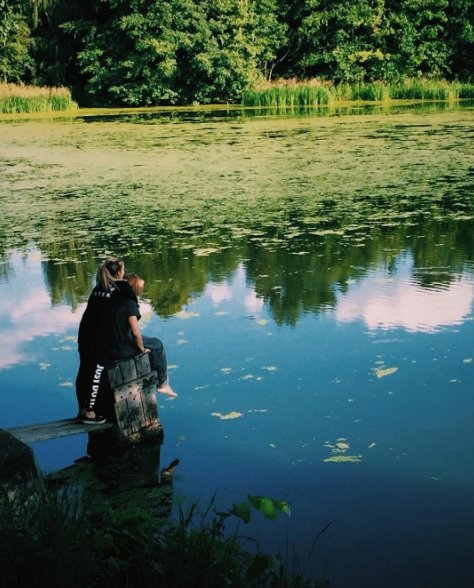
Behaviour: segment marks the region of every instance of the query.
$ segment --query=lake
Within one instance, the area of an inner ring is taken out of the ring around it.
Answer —
[[[127,268],[145,277],[141,330],[165,341],[176,400],[158,399],[165,436],[161,451],[162,466],[178,457],[173,489],[176,501],[209,503],[213,495],[224,509],[252,494],[290,501],[292,514],[270,522],[257,512],[241,532],[256,537],[265,552],[295,552],[301,569],[318,578],[329,578],[333,587],[471,587],[474,580],[473,358],[474,244],[474,111],[471,105],[435,105],[307,111],[298,116],[233,109],[129,111],[114,114],[87,111],[76,117],[0,120],[0,333],[4,342],[0,359],[0,428],[72,417],[76,414],[74,381],[78,365],[76,334],[98,263],[108,254],[123,255]],[[39,465],[47,473],[66,467],[86,454],[86,435],[33,444]]]

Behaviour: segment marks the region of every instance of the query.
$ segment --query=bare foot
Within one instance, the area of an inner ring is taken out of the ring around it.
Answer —
[[[177,397],[177,395],[166,381],[161,386],[157,388],[157,392],[163,394],[167,395],[169,398],[173,398]]]

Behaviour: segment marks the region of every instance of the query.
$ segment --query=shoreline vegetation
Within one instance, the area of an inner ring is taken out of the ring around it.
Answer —
[[[348,2],[344,0],[228,0],[217,2],[209,0],[164,0],[157,2],[114,0],[41,0],[0,0],[3,10],[0,26],[2,49],[0,53],[0,80],[11,83],[70,88],[81,106],[142,106],[239,103],[243,94],[262,80],[294,79],[301,80],[316,79],[356,85],[377,80],[391,84],[405,79],[458,80],[473,83],[474,41],[471,3],[466,0],[445,0],[438,2],[423,0],[396,0]]]
[[[444,80],[408,79],[398,83],[375,82],[350,84],[346,83],[335,84],[317,79],[309,80],[282,79],[274,82],[266,82],[243,92],[240,103],[227,103],[227,106],[236,106],[256,108],[282,109],[307,108],[333,105],[346,102],[384,103],[404,100],[453,102],[474,99],[474,83],[452,82]],[[77,102],[73,100],[71,92],[68,88],[32,86],[16,84],[0,84],[0,114],[61,113],[81,110]],[[199,103],[187,106],[175,107],[166,106],[167,109],[203,108]],[[123,107],[119,110],[141,110],[140,107],[129,109]],[[166,108],[158,105],[147,109]],[[211,104],[203,106],[209,108]]]
[[[467,99],[474,99],[474,83],[450,82],[443,80],[415,79],[407,79],[398,83],[377,82],[365,83],[344,83],[338,84],[315,79],[307,81],[287,80],[264,84],[242,93],[242,105],[256,107],[290,108],[299,107],[314,107],[322,105],[332,105],[339,102],[385,102],[399,100],[415,100],[420,101],[429,100],[446,101],[450,102]]]
[[[2,83],[0,86],[0,114],[7,114],[34,113],[54,112],[74,110],[78,110],[78,105],[72,98],[71,92],[68,88],[60,87],[47,87]]]
[[[145,489],[139,494],[136,489],[128,489],[122,498],[126,505],[121,503],[120,495],[76,487],[51,489],[26,498],[20,495],[13,499],[0,496],[0,530],[3,541],[0,547],[0,585],[15,588],[26,586],[32,588],[65,586],[69,588],[100,587],[128,588],[134,586],[148,588],[192,586],[210,588],[225,586],[237,588],[327,588],[329,582],[305,578],[294,561],[285,561],[281,555],[272,556],[261,551],[257,545],[251,551],[245,548],[246,539],[239,534],[238,530],[226,532],[229,517],[249,522],[251,506],[270,518],[275,518],[278,512],[289,514],[288,505],[265,497],[248,497],[250,501],[235,505],[226,512],[217,512],[214,499],[204,511],[195,503],[184,509],[180,507],[177,521],[170,520],[171,485],[166,485]],[[315,539],[325,532],[328,524]]]

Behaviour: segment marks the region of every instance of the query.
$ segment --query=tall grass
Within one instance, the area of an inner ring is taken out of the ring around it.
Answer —
[[[66,88],[60,87],[45,87],[27,86],[12,84],[0,84],[0,114],[11,114],[24,113],[47,112],[64,111],[77,108],[77,104],[72,99],[70,91]]]
[[[335,84],[319,80],[300,81],[286,80],[264,84],[244,92],[242,96],[242,105],[247,106],[264,108],[289,109],[300,107],[315,107],[345,101],[358,101],[387,102],[391,100],[433,100],[452,101],[474,98],[474,84],[438,80],[408,79],[402,82],[396,83],[377,82],[350,84],[343,83]]]
[[[334,96],[329,85],[322,83],[317,80],[312,80],[304,83],[300,83],[294,80],[285,80],[278,82],[270,83],[263,86],[257,86],[253,89],[244,92],[242,98],[242,104],[246,106],[272,107],[277,109],[300,107],[312,107],[329,104],[334,101]]]
[[[201,513],[195,504],[187,510],[180,510],[179,521],[157,520],[152,510],[130,500],[127,507],[116,508],[113,493],[108,500],[102,495],[90,503],[77,487],[58,493],[50,491],[37,496],[36,500],[12,502],[0,496],[0,586],[11,588],[41,588],[46,585],[52,588],[81,588],[85,586],[92,588],[128,588],[136,586],[143,588],[181,588],[186,585],[201,588],[317,588],[322,585],[304,578],[300,573],[289,573],[281,559],[266,555],[260,551],[252,553],[243,549],[241,538],[235,533],[224,533],[226,520],[233,512],[219,513],[212,507]],[[156,489],[151,489],[153,504],[161,499]]]

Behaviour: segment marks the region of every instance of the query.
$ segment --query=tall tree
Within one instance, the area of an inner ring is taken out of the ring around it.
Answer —
[[[461,79],[472,79],[474,75],[474,2],[471,0],[450,0],[446,13],[447,15],[447,37],[450,51],[449,52],[448,62],[452,76]]]
[[[387,0],[388,19],[390,31],[390,36],[387,42],[394,66],[394,70],[398,77],[429,76],[444,76],[450,73],[448,62],[450,50],[447,29],[448,20],[447,11],[449,4],[449,0]]]
[[[262,71],[266,73],[283,39],[285,26],[277,21],[275,0],[131,0],[91,0],[96,9],[93,18],[73,20],[63,26],[73,37],[81,39],[82,47],[77,57],[83,75],[87,77],[87,90],[98,99],[117,104],[146,105],[232,100],[239,97],[243,89],[249,86]]]
[[[453,76],[462,71],[463,78],[472,74],[472,59],[473,27],[473,0],[360,0],[351,3],[344,0],[294,0],[286,3],[285,18],[289,26],[288,45],[290,72],[300,77],[311,77],[318,76],[335,81],[391,80],[419,75],[432,76]]]
[[[30,55],[30,49],[32,44],[31,31],[27,21],[27,16],[25,13],[25,3],[20,0],[0,0],[0,79],[5,83],[10,82],[15,83],[31,80],[34,68],[34,63]]]
[[[361,0],[351,3],[341,0],[306,0],[301,3],[295,0],[289,7],[287,14],[292,29],[291,42],[292,59],[294,72],[299,76],[310,77],[316,76],[337,81],[360,81],[366,78],[381,78],[389,60],[385,52],[386,21],[385,0]]]

